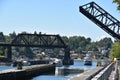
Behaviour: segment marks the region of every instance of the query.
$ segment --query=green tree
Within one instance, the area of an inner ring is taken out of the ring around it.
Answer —
[[[112,42],[111,38],[108,38],[106,37],[100,40],[101,41],[96,42],[96,45],[99,47],[105,47],[106,49],[111,48],[113,42]]]
[[[31,59],[33,59],[35,55],[33,53],[30,47],[21,47],[19,51],[20,51],[20,54],[18,55],[23,55]]]
[[[112,48],[110,52],[111,56],[111,58],[115,58],[113,57],[118,58],[120,58],[120,40],[118,41],[114,44],[113,43]]]
[[[16,33],[14,32],[12,33],[9,34],[9,35],[12,40],[16,37]]]
[[[0,32],[0,43],[5,43],[6,40],[4,35],[3,32]],[[4,49],[5,51],[4,47],[0,46],[0,56],[4,56],[5,54],[4,53]]]
[[[11,43],[12,40],[10,36],[9,35],[5,35],[5,39],[6,39],[5,43]]]
[[[4,52],[5,48],[1,46],[0,47],[0,56],[4,56],[6,54]]]
[[[117,3],[118,6],[117,7],[118,10],[120,10],[120,0],[113,0],[114,3]]]
[[[33,53],[30,47],[26,47],[25,50],[25,56],[31,59],[33,59],[35,55]]]
[[[0,32],[0,43],[6,42],[5,41],[5,37],[3,33],[4,32]]]
[[[87,45],[91,43],[91,39],[90,38],[86,38],[82,36],[71,36],[73,37],[69,37],[68,41],[69,39],[69,45],[71,50],[74,50],[80,52],[78,51],[85,50]]]
[[[86,50],[89,51],[98,51],[98,49],[95,43],[96,42],[92,42],[92,43],[86,46]]]

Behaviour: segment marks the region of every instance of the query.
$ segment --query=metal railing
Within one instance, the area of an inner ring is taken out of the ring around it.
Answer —
[[[108,80],[109,77],[113,69],[114,63],[113,62],[106,67],[99,73],[94,77],[90,80]]]

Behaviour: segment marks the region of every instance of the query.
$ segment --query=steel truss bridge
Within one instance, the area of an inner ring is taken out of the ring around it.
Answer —
[[[11,50],[12,46],[19,47],[34,47],[49,48],[64,48],[65,52],[63,62],[64,65],[68,65],[72,64],[72,60],[70,58],[70,51],[69,46],[66,45],[59,35],[55,35],[41,34],[18,34],[15,38],[10,44],[0,44],[0,46],[6,47],[7,49],[7,56],[6,56],[8,60],[11,60],[12,58],[12,48]]]
[[[94,2],[91,2],[89,3],[79,7],[79,11],[88,18],[101,28],[113,37],[117,39],[120,39],[120,21],[115,18],[102,8]]]

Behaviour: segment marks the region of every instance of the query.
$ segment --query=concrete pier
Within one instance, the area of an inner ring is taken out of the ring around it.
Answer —
[[[50,73],[50,72],[54,73],[55,71],[55,64],[43,64],[41,65],[36,65],[23,67],[23,68],[18,70],[17,68],[15,69],[16,68],[12,69],[11,69],[0,71],[0,80],[18,80],[29,79],[36,76],[43,74]]]

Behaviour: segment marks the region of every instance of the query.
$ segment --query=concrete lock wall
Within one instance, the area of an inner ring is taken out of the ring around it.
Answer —
[[[45,74],[50,72],[54,73],[52,72],[55,72],[55,64],[46,64],[42,65],[37,65],[24,67],[21,69],[14,69],[4,70],[0,72],[0,80],[18,80],[29,79],[36,76],[43,74]]]

